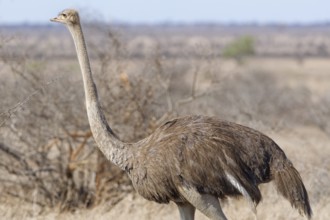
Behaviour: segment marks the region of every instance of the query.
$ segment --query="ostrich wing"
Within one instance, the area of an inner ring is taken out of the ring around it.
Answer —
[[[260,201],[261,195],[257,185],[262,182],[269,181],[270,177],[269,163],[271,159],[270,152],[274,143],[271,139],[257,131],[250,128],[211,117],[199,116],[189,116],[169,121],[159,128],[150,136],[144,140],[138,143],[136,155],[138,162],[134,164],[134,168],[130,174],[134,185],[138,192],[148,199],[160,202],[167,202],[170,200],[179,201],[183,199],[179,194],[176,186],[184,184],[187,187],[192,187],[200,192],[215,195],[220,198],[228,196],[234,196],[243,195],[256,204]]]

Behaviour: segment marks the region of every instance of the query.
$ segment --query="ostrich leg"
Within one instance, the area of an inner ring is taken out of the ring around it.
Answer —
[[[195,210],[196,210],[194,206],[193,206],[189,203],[176,203],[179,210],[180,215],[180,219],[183,220],[194,220],[194,218]]]
[[[194,189],[185,187],[180,187],[179,190],[182,196],[184,196],[187,201],[206,216],[213,220],[227,220],[221,208],[218,198],[212,195],[208,194],[201,194]],[[181,217],[182,219],[182,214]]]

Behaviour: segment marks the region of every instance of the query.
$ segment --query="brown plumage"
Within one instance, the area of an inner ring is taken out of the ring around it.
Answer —
[[[168,121],[147,138],[137,143],[135,147],[134,160],[128,172],[137,191],[145,198],[161,203],[166,203],[170,201],[186,202],[177,189],[178,184],[194,188],[200,193],[212,194],[220,198],[228,196],[237,196],[242,194],[230,182],[226,176],[226,172],[233,176],[244,188],[254,203],[258,204],[261,199],[261,194],[258,188],[259,184],[268,182],[274,179],[278,191],[290,201],[293,206],[309,217],[312,213],[309,205],[308,196],[299,174],[276,143],[268,137],[253,129],[237,124],[212,117],[200,116],[188,116]]]
[[[51,21],[63,23],[67,26],[73,38],[83,78],[86,100],[86,105],[89,122],[95,140],[106,158],[127,172],[135,188],[144,198],[161,203],[175,202],[179,208],[181,220],[194,219],[194,213],[196,208],[212,219],[226,219],[221,209],[218,198],[224,198],[228,196],[238,196],[243,195],[254,207],[261,201],[261,194],[257,185],[274,180],[278,190],[301,213],[310,218],[312,213],[307,193],[299,174],[276,143],[262,133],[247,127],[212,117],[202,116],[188,116],[168,121],[148,137],[136,143],[125,143],[119,140],[108,124],[100,107],[96,88],[93,79],[78,12],[70,9],[62,12]]]

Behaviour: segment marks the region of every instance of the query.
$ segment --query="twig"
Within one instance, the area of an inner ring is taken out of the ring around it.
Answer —
[[[1,122],[0,123],[0,127],[2,127],[6,122],[9,119],[14,115],[20,110],[24,108],[22,107],[27,104],[31,99],[31,98],[40,93],[48,86],[55,82],[64,77],[65,76],[61,76],[53,79],[40,86],[38,89],[36,89],[21,101],[17,103],[17,104],[10,108],[5,112],[0,113],[0,117],[4,117],[5,119]]]

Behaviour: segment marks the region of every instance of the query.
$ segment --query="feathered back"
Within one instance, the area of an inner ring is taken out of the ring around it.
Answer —
[[[172,120],[166,123],[155,131],[152,135],[138,143],[136,147],[136,162],[134,168],[138,168],[130,174],[137,190],[148,199],[160,202],[167,202],[180,197],[176,187],[179,184],[184,184],[189,187],[193,187],[202,193],[207,193],[215,195],[221,198],[228,196],[234,196],[243,195],[256,204],[261,200],[261,195],[257,185],[262,182],[269,181],[270,177],[269,161],[271,160],[271,151],[268,147],[271,140],[267,137],[259,132],[249,128],[236,124],[210,117],[198,116],[190,116]],[[155,196],[162,199],[154,199]]]

